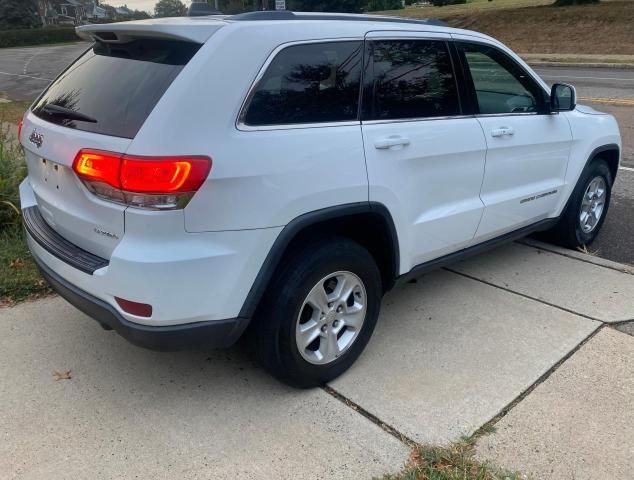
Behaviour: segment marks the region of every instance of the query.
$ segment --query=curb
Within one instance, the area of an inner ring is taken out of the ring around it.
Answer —
[[[632,266],[590,255],[579,251],[572,250],[538,241],[530,238],[525,238],[517,242],[519,243],[570,258],[610,269],[627,274],[634,275],[634,266]]]

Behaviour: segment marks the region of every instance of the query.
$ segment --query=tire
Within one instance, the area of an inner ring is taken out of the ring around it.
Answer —
[[[308,243],[286,256],[269,286],[256,315],[254,327],[250,333],[258,362],[280,381],[297,388],[308,388],[321,385],[339,376],[351,366],[363,351],[373,332],[378,318],[382,293],[381,276],[375,261],[367,250],[357,243],[345,238],[336,237]],[[338,289],[344,287],[346,292],[353,287],[349,297],[333,300],[331,309],[326,301],[337,298]],[[317,303],[324,307],[316,308]]]
[[[564,247],[575,249],[582,246],[591,244],[599,233],[607,215],[610,203],[613,180],[610,170],[606,162],[597,157],[586,166],[572,194],[559,222],[554,228],[550,236],[553,241]],[[585,217],[592,217],[586,223],[583,219],[583,214],[590,206],[590,211],[597,212],[596,207],[593,211],[593,205],[597,206],[602,200],[602,206],[598,220],[594,214]],[[584,197],[590,194],[597,185],[603,187],[604,193],[584,203]]]

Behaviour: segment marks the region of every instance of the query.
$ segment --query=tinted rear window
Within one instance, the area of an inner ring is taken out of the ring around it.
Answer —
[[[421,40],[387,40],[371,42],[371,71],[367,78],[367,95],[364,95],[364,120],[375,120],[419,118],[458,115],[460,111],[457,88],[454,77],[452,64],[447,46],[444,41]]]
[[[109,44],[98,42],[69,67],[48,89],[38,101],[33,109],[34,114],[47,121],[79,130],[120,137],[133,138],[159,100],[182,69],[199,49],[201,45],[187,42],[153,39],[141,39],[123,44]],[[93,122],[75,118],[60,113],[65,108],[94,120]]]
[[[258,83],[244,116],[245,123],[253,126],[270,125],[334,122],[356,120],[358,116],[358,108],[362,55],[362,42],[348,41],[346,42],[314,43],[287,47],[275,57]]]

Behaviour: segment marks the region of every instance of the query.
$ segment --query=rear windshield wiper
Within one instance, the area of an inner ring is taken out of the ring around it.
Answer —
[[[49,103],[43,106],[42,110],[49,114],[73,120],[77,120],[92,123],[97,123],[97,120],[91,117],[67,108],[55,104]]]

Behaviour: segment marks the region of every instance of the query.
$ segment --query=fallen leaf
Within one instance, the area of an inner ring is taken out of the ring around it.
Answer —
[[[421,465],[422,463],[422,457],[419,450],[417,448],[413,448],[410,453],[409,460],[408,462],[411,467],[417,467]]]
[[[23,261],[19,258],[12,260],[9,265],[10,268],[17,269],[22,268],[24,265]]]
[[[54,379],[55,381],[64,380],[69,380],[72,378],[71,374],[71,370],[68,370],[68,371],[61,373],[57,371],[53,372]]]

